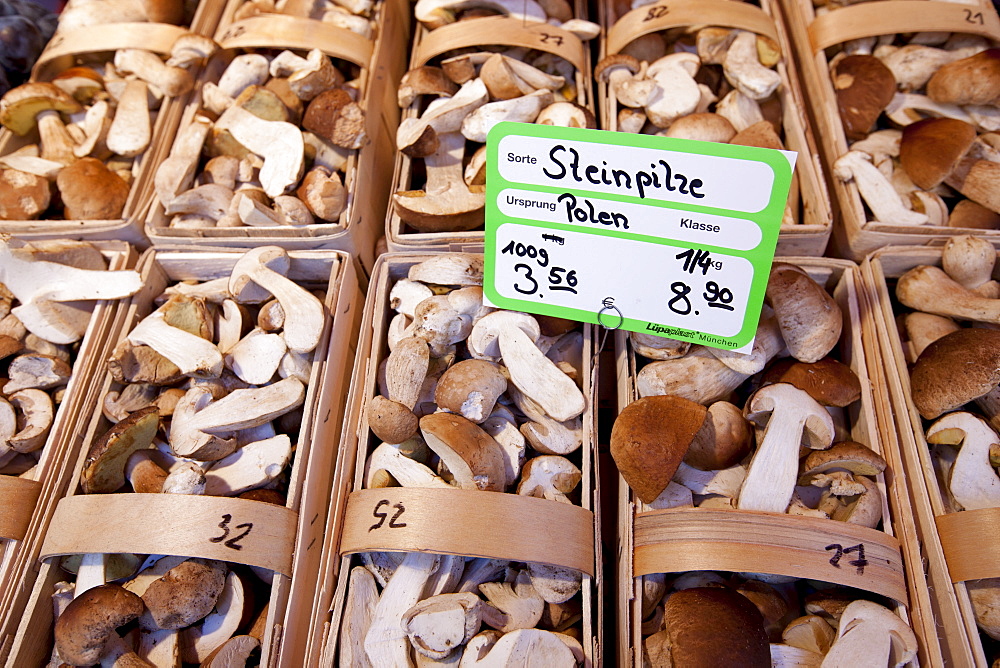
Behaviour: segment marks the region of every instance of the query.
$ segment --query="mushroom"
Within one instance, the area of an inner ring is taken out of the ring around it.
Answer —
[[[406,634],[413,648],[419,653],[432,659],[444,659],[455,649],[465,644],[479,631],[483,606],[481,599],[470,593],[448,593],[429,597],[417,603],[404,612],[401,619],[401,628]]]
[[[144,611],[143,601],[139,597],[117,585],[107,584],[89,589],[72,600],[55,622],[55,648],[62,660],[77,665],[90,665],[98,662],[109,639],[116,634],[115,629],[139,617]]]
[[[141,154],[149,145],[152,135],[149,109],[147,99],[147,87],[143,81],[131,80],[126,83],[124,91],[119,99],[116,110],[105,140],[108,150],[125,157],[132,157]],[[159,58],[154,57],[159,63]]]
[[[518,326],[505,326],[500,329],[498,341],[501,355],[512,382],[518,389],[539,404],[549,416],[558,421],[566,421],[578,416],[586,409],[586,403],[581,391],[572,380],[541,352],[528,336]]]
[[[477,489],[487,491],[503,491],[506,480],[502,449],[493,439],[475,424],[458,415],[446,413],[437,413],[425,416],[419,420],[420,430],[428,447],[439,456],[448,469],[458,486],[467,489]]]
[[[543,455],[531,458],[524,467],[517,490],[518,495],[531,496],[566,503],[572,503],[566,495],[572,492],[580,482],[582,473],[574,464],[564,457],[555,455]]]
[[[997,435],[983,419],[965,411],[946,414],[927,429],[928,443],[961,446],[956,459],[952,466],[948,486],[952,496],[963,509],[970,510],[1000,507],[1000,479],[990,461],[990,452],[1000,441]]]
[[[160,629],[180,629],[195,623],[207,616],[215,607],[225,585],[227,569],[225,562],[196,558],[186,560],[171,569],[160,578],[150,583],[141,597],[148,614],[139,623],[149,629],[150,620]]]
[[[235,295],[243,291],[248,284],[253,284],[273,295],[285,312],[296,316],[287,320],[282,335],[289,350],[296,352],[309,352],[317,346],[324,328],[325,309],[321,301],[272,267],[287,266],[287,253],[280,248],[272,246],[256,247],[242,256],[233,267],[229,282],[229,291]]]
[[[180,630],[178,639],[180,659],[188,663],[202,663],[218,647],[236,633],[244,618],[250,611],[247,592],[239,575],[231,571],[226,576],[225,583],[212,611],[199,623]]]
[[[475,423],[482,423],[489,417],[498,399],[507,390],[507,381],[497,365],[483,360],[472,359],[459,362],[448,369],[438,381],[435,391],[435,401],[440,408],[459,414]],[[391,360],[396,351],[389,356]]]
[[[892,100],[896,92],[896,82],[891,70],[875,56],[858,54],[847,56],[837,61],[832,68],[831,76],[837,99],[838,109],[847,139],[852,140],[864,139],[881,113]]]
[[[747,598],[731,589],[719,587],[693,587],[674,592],[666,600],[664,606],[665,629],[645,639],[645,654],[653,665],[702,665],[709,666],[738,665],[770,665],[770,656],[763,618],[758,610]]]
[[[773,309],[783,338],[792,356],[802,362],[815,362],[827,355],[840,339],[843,315],[835,300],[803,270],[797,266],[779,262],[772,265],[766,294],[766,298]]]
[[[462,9],[481,7],[497,11],[521,22],[546,23],[547,15],[540,5],[533,0],[419,0],[414,7],[414,17],[429,29],[434,29],[455,21],[455,12]]]
[[[853,180],[876,220],[888,224],[911,225],[921,225],[928,222],[928,215],[907,209],[889,181],[870,161],[868,154],[852,150],[837,159],[834,165],[834,173],[837,178],[845,182]]]
[[[577,665],[576,658],[566,642],[561,639],[562,635],[538,629],[518,629],[502,636],[489,646],[490,639],[482,634],[472,639],[466,647],[466,654],[471,657],[468,665],[472,668],[501,668],[505,666],[524,665],[530,662],[554,668],[572,668]],[[477,638],[483,638],[485,642],[476,643]],[[484,650],[488,652],[483,656]]]
[[[527,570],[518,571],[514,582],[485,582],[479,585],[479,590],[486,598],[489,604],[481,609],[482,620],[503,633],[509,633],[515,630],[533,628],[540,622],[545,606],[545,602],[532,585]]]
[[[134,451],[148,449],[159,427],[159,417],[156,407],[150,406],[136,411],[117,423],[103,435],[93,442],[88,453],[81,476],[81,485],[84,493],[109,493],[115,491],[124,485],[125,481],[124,471],[126,462]]]
[[[423,190],[399,191],[393,195],[395,211],[404,222],[421,232],[456,231],[471,229],[482,224],[483,208],[485,204],[485,193],[482,186],[467,186],[463,178],[463,164],[465,137],[456,131],[437,134],[438,145],[436,149],[424,158],[426,167],[427,179]]]
[[[372,666],[410,666],[408,636],[401,626],[403,615],[420,600],[424,588],[428,580],[439,567],[440,555],[408,551],[384,588],[375,609],[370,627],[364,641],[365,652]]]
[[[68,219],[93,220],[112,220],[121,218],[130,190],[129,185],[118,175],[106,167],[104,163],[94,158],[85,157],[62,169],[56,179],[56,184],[65,208],[65,214]]]
[[[926,87],[928,96],[938,102],[961,105],[972,104],[992,104],[1000,95],[1000,87],[997,83],[1000,78],[1000,50],[991,48],[962,59],[955,60],[940,67],[929,80]]]
[[[281,121],[266,121],[238,106],[233,105],[217,120],[215,130],[228,130],[236,141],[250,151],[261,157],[264,161],[260,171],[259,180],[268,196],[275,197],[289,191],[298,183],[303,171],[305,146],[301,131],[293,124]]]
[[[835,666],[858,665],[861,661],[873,665],[890,665],[898,668],[910,662],[916,655],[918,647],[915,635],[907,623],[879,604],[861,599],[847,605],[840,617],[837,637],[823,661],[823,666]]]
[[[758,36],[751,32],[738,30],[728,48],[722,61],[724,75],[731,85],[745,95],[756,100],[762,100],[773,94],[781,82],[781,77],[777,72],[761,64],[758,55]]]
[[[690,444],[705,422],[707,411],[703,406],[678,396],[648,396],[633,402],[621,411],[613,426],[611,437],[611,452],[620,473],[642,502],[652,503],[670,483]]]
[[[665,56],[652,63],[647,70],[647,76],[656,82],[657,88],[645,105],[645,112],[650,122],[659,127],[667,127],[676,119],[687,114],[694,112],[701,98],[701,94],[694,76],[700,65],[700,60],[696,54],[681,52]]]
[[[780,383],[759,388],[748,400],[744,413],[751,421],[757,423],[767,411],[771,416],[764,428],[764,435],[751,461],[739,495],[738,508],[765,512],[784,513],[790,501],[797,477],[799,445],[815,449],[826,449],[832,445],[835,430],[829,413],[805,392],[788,384]]]
[[[943,336],[926,347],[912,368],[910,382],[913,402],[922,417],[929,420],[959,408],[969,402],[990,392],[1000,384],[1000,375],[997,371],[1000,366],[995,358],[1000,354],[1000,332],[982,328],[964,328]]]

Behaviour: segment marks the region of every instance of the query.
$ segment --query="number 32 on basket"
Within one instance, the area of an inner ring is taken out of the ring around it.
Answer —
[[[484,292],[488,303],[498,307],[566,318],[736,350],[748,349],[754,338],[796,157],[792,152],[636,134],[503,122],[492,128],[487,141],[485,272]]]

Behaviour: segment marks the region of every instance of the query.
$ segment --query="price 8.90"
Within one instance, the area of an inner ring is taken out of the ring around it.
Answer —
[[[702,276],[707,276],[709,270],[722,270],[722,262],[711,258],[710,252],[702,249],[687,249],[675,255],[676,259],[683,261],[682,271],[693,275],[700,270]],[[675,314],[684,316],[693,313],[697,316],[701,313],[693,309],[690,295],[692,288],[688,283],[682,280],[671,282],[670,287],[672,295],[667,303],[668,308]],[[732,312],[735,308],[732,304],[734,296],[729,288],[721,286],[715,281],[710,280],[705,283],[704,292],[700,295],[708,307]]]
[[[515,264],[513,269],[518,278],[512,287],[519,294],[544,296],[538,292],[543,283],[548,290],[567,292],[576,295],[578,282],[576,270],[568,270],[563,267],[552,265],[548,251],[544,248],[537,248],[533,245],[520,242],[511,241],[500,251],[500,255],[508,255],[524,260]]]

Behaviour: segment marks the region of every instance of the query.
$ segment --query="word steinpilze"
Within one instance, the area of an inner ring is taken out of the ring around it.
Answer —
[[[621,169],[609,168],[606,161],[602,161],[601,165],[581,165],[579,152],[575,149],[558,144],[550,149],[548,156],[553,165],[542,167],[542,172],[549,178],[556,180],[570,178],[579,183],[588,182],[595,185],[613,185],[628,194],[634,192],[641,198],[645,198],[648,189],[662,189],[700,199],[706,196],[698,191],[704,184],[701,179],[689,177],[673,169],[669,163],[662,159],[650,164],[650,169],[631,172]]]

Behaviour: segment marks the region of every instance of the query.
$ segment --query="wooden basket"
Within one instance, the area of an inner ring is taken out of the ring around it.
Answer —
[[[57,506],[40,551],[40,561],[27,574],[30,600],[14,636],[0,638],[0,646],[9,647],[8,662],[15,666],[45,666],[52,648],[52,585],[66,575],[60,570],[58,556],[75,553],[130,552],[140,554],[168,554],[218,559],[273,570],[263,643],[261,665],[301,665],[304,646],[303,625],[285,622],[310,604],[319,564],[321,539],[336,453],[328,444],[338,442],[349,371],[350,344],[356,331],[359,296],[356,274],[346,253],[322,251],[292,251],[289,278],[309,285],[326,287],[326,307],[330,314],[313,361],[294,458],[289,475],[286,507],[235,498],[165,494],[82,494],[78,485],[90,442],[105,432],[110,424],[102,414],[101,401],[108,391],[117,387],[102,360],[94,367],[101,381],[92,414],[79,416],[83,426],[75,436],[83,446],[76,457],[68,458],[69,493]],[[174,281],[207,280],[227,276],[243,251],[219,249],[203,252],[150,251],[140,258],[138,267],[144,278],[144,288],[132,299],[109,342],[110,351],[153,306],[153,299]],[[213,541],[229,524],[223,515],[230,515],[233,527],[251,527],[235,540]]]
[[[261,15],[233,23],[232,16],[240,2],[236,0],[229,2],[215,38],[224,49],[206,71],[202,81],[217,81],[226,63],[242,49],[256,48],[305,50],[319,48],[329,55],[349,61],[361,68],[361,105],[365,109],[368,143],[349,158],[344,183],[350,201],[337,222],[302,226],[177,229],[169,227],[169,218],[150,189],[145,233],[156,247],[185,247],[218,246],[248,248],[264,245],[277,245],[290,249],[335,249],[350,252],[368,273],[373,263],[375,243],[380,236],[389,193],[391,163],[388,157],[394,152],[395,132],[399,119],[399,109],[395,102],[396,88],[405,67],[403,52],[398,45],[407,41],[409,32],[408,11],[405,0],[384,0],[379,11],[376,40],[371,42],[349,31],[312,20],[280,14]],[[167,145],[160,160],[166,157],[179,129],[190,123],[201,106],[197,89],[187,102],[182,120],[165,140]]]
[[[927,580],[934,599],[946,665],[986,667],[990,665],[977,626],[964,580],[1000,576],[1000,567],[995,556],[1000,553],[995,526],[996,511],[965,511],[948,514],[944,508],[943,496],[930,456],[930,449],[925,439],[923,421],[911,398],[910,375],[894,313],[894,280],[913,267],[921,265],[941,266],[941,248],[890,247],[873,253],[862,267],[873,308],[873,329],[877,334],[879,359],[884,367],[886,391],[879,393],[884,415],[896,415],[895,425],[888,425],[885,433],[897,439],[911,484],[911,498],[926,564]],[[956,527],[962,528],[956,537]]]
[[[24,583],[25,573],[35,560],[56,503],[65,494],[68,481],[67,462],[75,461],[81,443],[75,428],[79,421],[87,419],[95,410],[99,385],[93,380],[109,350],[111,336],[122,317],[124,309],[118,300],[98,301],[73,363],[73,372],[57,410],[33,480],[7,476],[0,477],[0,489],[4,502],[0,515],[0,537],[5,538],[0,554],[0,657],[7,653],[2,639],[8,630],[12,633],[24,609],[31,588]],[[137,256],[133,248],[121,242],[95,242],[107,261],[109,271],[129,269],[135,265]]]
[[[325,536],[320,584],[315,602],[309,648],[309,665],[332,666],[337,655],[341,619],[354,552],[383,549],[483,556],[520,561],[544,561],[572,559],[575,566],[586,570],[583,579],[583,643],[587,666],[601,666],[602,585],[596,481],[595,412],[591,407],[584,413],[580,492],[582,507],[506,494],[476,491],[409,488],[361,489],[368,450],[376,440],[369,430],[365,409],[369,399],[377,393],[378,364],[388,355],[387,328],[394,311],[388,306],[390,289],[396,281],[407,276],[408,268],[434,255],[419,253],[396,253],[382,256],[377,264],[368,295],[355,366],[360,372],[352,384],[338,467]],[[414,529],[395,537],[377,536],[366,531],[371,523],[372,504],[384,498],[403,502]],[[591,325],[584,325],[584,393],[593,408],[595,399],[596,367],[591,363],[593,352]],[[448,507],[449,522],[441,523],[441,507]],[[557,511],[562,519],[540,516]],[[510,528],[510,538],[497,538]],[[488,522],[492,530],[484,531],[481,523]]]
[[[860,261],[871,252],[887,245],[941,245],[953,234],[976,234],[1000,244],[1000,230],[976,230],[927,225],[917,226],[887,224],[869,220],[856,185],[853,181],[845,183],[833,177],[833,162],[848,151],[848,144],[840,118],[825,49],[851,39],[870,36],[927,31],[945,31],[978,34],[1000,42],[1000,19],[991,3],[961,4],[923,0],[885,0],[835,9],[818,19],[810,0],[782,0],[806,93],[808,104],[822,153],[827,177],[837,203],[840,222],[834,226],[832,246],[840,256]]]
[[[38,239],[119,240],[143,247],[149,243],[143,232],[142,223],[148,194],[152,186],[151,166],[157,164],[167,138],[174,132],[182,108],[176,99],[165,98],[154,120],[150,144],[142,155],[136,158],[134,177],[121,219],[107,220],[77,220],[47,219],[20,221],[0,221],[0,232],[8,233],[27,240]],[[31,81],[49,81],[60,72],[78,63],[81,58],[125,48],[139,48],[166,55],[176,39],[187,32],[186,28],[165,24],[129,23],[98,25],[83,30],[55,35],[37,60],[32,73]],[[39,143],[37,129],[21,138],[5,128],[0,130],[0,155],[6,155],[30,143]],[[200,13],[195,20],[203,21]]]
[[[601,13],[600,19],[606,35],[601,44],[601,59],[618,53],[630,43],[641,36],[670,29],[698,25],[716,25],[752,31],[769,36],[779,44],[785,57],[775,68],[783,80],[779,90],[782,107],[786,148],[798,153],[795,172],[801,196],[790,201],[799,218],[799,225],[781,227],[776,253],[780,255],[822,255],[831,234],[833,216],[829,193],[826,187],[813,133],[804,110],[805,106],[786,26],[775,0],[761,0],[759,8],[747,3],[733,5],[727,0],[667,0],[654,5],[644,5],[621,15],[616,14],[614,2],[600,3]],[[606,82],[597,82],[602,129],[617,131],[618,103]]]
[[[431,63],[436,58],[449,51],[473,47],[480,51],[484,45],[519,46],[555,54],[576,66],[577,103],[595,112],[591,71],[590,43],[582,42],[572,34],[542,23],[526,23],[507,17],[487,17],[450,24],[431,31],[421,25],[417,25],[409,65],[410,69]],[[485,230],[449,232],[417,232],[407,226],[395,212],[390,196],[385,219],[385,232],[387,247],[390,252],[404,252],[459,250],[482,252]],[[396,149],[395,136],[392,136],[392,149],[395,159],[391,193],[410,189],[414,178],[413,160]],[[403,111],[402,119],[420,117],[419,100]],[[587,18],[586,1],[574,0],[574,17]],[[396,100],[392,98],[391,103],[398,107]]]
[[[909,509],[905,476],[897,454],[882,439],[871,385],[877,382],[869,353],[871,342],[863,339],[869,321],[858,269],[852,262],[824,258],[780,257],[806,270],[819,284],[831,289],[846,318],[839,348],[841,360],[849,365],[861,381],[862,398],[847,410],[851,437],[883,455],[889,466],[877,481],[883,496],[883,532],[832,520],[736,510],[684,509],[637,512],[639,501],[619,474],[619,579],[617,607],[622,631],[618,643],[618,666],[642,666],[641,608],[642,594],[640,574],[651,573],[708,570],[769,573],[836,583],[881,594],[897,602],[895,612],[912,626],[918,637],[920,664],[941,665],[933,614],[922,571],[920,550]],[[636,355],[625,332],[617,332],[618,401],[620,409],[638,398]],[[864,544],[867,555],[879,554],[861,571],[840,568],[831,558],[833,544],[848,545]],[[877,561],[881,568],[869,571]]]

